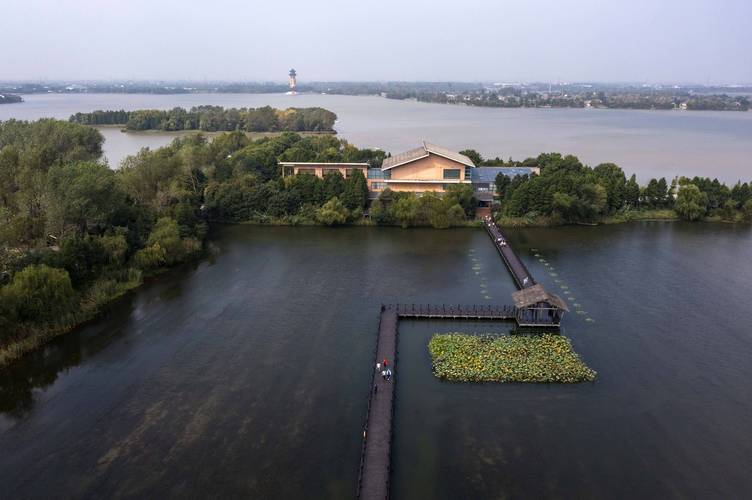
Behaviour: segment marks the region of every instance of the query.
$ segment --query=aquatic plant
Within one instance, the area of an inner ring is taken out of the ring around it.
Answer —
[[[594,380],[597,373],[585,364],[574,351],[568,338],[554,334],[530,335],[469,335],[458,333],[433,335],[428,346],[433,362],[433,371],[437,377],[453,381],[474,382],[494,381],[499,382],[574,383]]]

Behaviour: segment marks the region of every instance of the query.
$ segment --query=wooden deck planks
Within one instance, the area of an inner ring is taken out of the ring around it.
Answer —
[[[370,396],[358,488],[358,498],[365,500],[383,500],[389,497],[389,486],[393,411],[395,391],[396,363],[397,330],[398,316],[395,310],[382,306],[377,344],[376,356],[372,368],[374,374]],[[388,359],[389,367],[393,373],[392,381],[384,381],[375,368],[375,364],[384,360]],[[378,392],[374,394],[373,385],[378,386]]]

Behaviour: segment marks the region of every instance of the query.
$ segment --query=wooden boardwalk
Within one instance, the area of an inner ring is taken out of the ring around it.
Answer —
[[[520,289],[530,287],[536,284],[534,279],[522,261],[517,255],[509,244],[506,237],[498,226],[492,219],[489,218],[484,220],[484,226],[493,241],[494,245],[501,256],[514,280],[516,285]]]
[[[372,366],[373,377],[370,392],[361,458],[358,485],[358,498],[366,500],[383,500],[388,498],[389,494],[391,452],[392,424],[395,393],[396,362],[397,330],[398,316],[396,310],[382,306],[380,319],[375,361]],[[375,369],[375,364],[384,360],[388,359],[389,367],[393,373],[392,381],[385,381]],[[377,392],[373,392],[375,387],[379,388]]]
[[[392,430],[393,424],[397,370],[397,349],[398,323],[400,318],[435,319],[514,320],[521,326],[542,326],[547,323],[539,318],[528,318],[525,311],[512,305],[412,304],[381,305],[379,328],[375,358],[372,367],[373,373],[368,401],[367,416],[364,431],[357,491],[357,498],[368,500],[384,500],[389,498]],[[519,289],[531,288],[536,282],[524,264],[507,242],[507,238],[492,220],[486,219],[483,224]],[[394,376],[391,381],[384,381],[375,368],[375,364],[387,359]]]

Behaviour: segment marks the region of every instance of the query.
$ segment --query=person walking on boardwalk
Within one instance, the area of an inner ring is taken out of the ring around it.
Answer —
[[[386,380],[387,374],[387,370],[383,370],[381,373],[383,379]]]
[[[387,381],[391,381],[392,376],[392,372],[391,369],[387,369],[386,372],[386,379]]]
[[[377,362],[376,365],[376,371],[379,372],[381,371],[381,363]]]
[[[388,362],[386,358],[384,358],[382,366],[383,366],[385,370],[386,369],[388,364]]]

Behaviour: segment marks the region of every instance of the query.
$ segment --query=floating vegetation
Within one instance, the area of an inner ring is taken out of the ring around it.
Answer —
[[[531,336],[524,335],[480,336],[455,333],[451,334],[434,335],[429,343],[429,351],[432,357],[434,374],[440,378],[453,381],[476,382],[494,381],[499,382],[571,383],[595,380],[597,373],[585,365],[573,349],[570,340],[562,335],[547,334]]]
[[[562,284],[561,286],[560,284],[560,288],[563,290],[567,290],[569,287],[566,285]],[[557,279],[556,281],[558,281]]]
[[[549,276],[556,277],[559,275],[557,273],[548,273],[551,275]]]
[[[595,320],[593,318],[589,317],[588,316],[585,320],[585,321],[590,322],[594,322]]]

